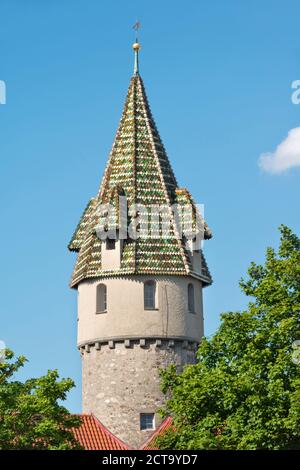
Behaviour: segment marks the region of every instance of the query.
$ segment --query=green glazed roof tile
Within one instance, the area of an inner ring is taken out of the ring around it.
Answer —
[[[170,207],[175,202],[181,204],[192,203],[195,210],[195,205],[187,191],[178,189],[177,182],[150,110],[143,82],[140,76],[137,72],[131,79],[122,115],[115,139],[104,173],[98,194],[88,204],[68,246],[71,251],[78,251],[78,256],[70,284],[73,288],[84,279],[129,274],[194,275],[207,284],[212,282],[211,277],[202,251],[202,267],[201,272],[194,272],[184,242],[176,237],[176,223]],[[165,205],[169,207],[171,224],[170,237],[166,239],[150,237],[124,241],[121,257],[120,269],[113,271],[103,270],[101,260],[101,243],[95,231],[103,219],[99,211],[100,204],[110,203],[118,208],[118,195],[125,195],[129,206],[133,204],[153,205]],[[210,238],[210,231],[205,224],[205,238]]]

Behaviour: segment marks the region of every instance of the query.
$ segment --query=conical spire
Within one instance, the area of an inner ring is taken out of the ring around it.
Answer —
[[[122,186],[127,196],[129,203],[152,204],[164,204],[174,198],[177,182],[156,126],[152,116],[142,79],[139,74],[134,74],[131,79],[122,115],[119,126],[100,188],[99,197],[106,201],[109,190],[116,185]]]
[[[71,283],[72,287],[85,278],[109,276],[119,274],[153,274],[186,275],[191,274],[192,268],[188,254],[185,249],[184,243],[176,235],[176,226],[171,206],[177,200],[178,192],[177,182],[151,112],[143,82],[138,69],[138,53],[140,46],[137,41],[133,46],[135,53],[135,61],[134,74],[131,78],[121,119],[99,190],[98,195],[90,201],[84,213],[69,245],[70,250],[79,252]],[[147,207],[154,205],[164,206],[168,207],[171,224],[170,238],[142,238],[135,240],[124,240],[120,270],[116,272],[103,271],[101,263],[101,242],[94,231],[99,221],[97,209],[101,205],[112,201],[112,196],[121,193],[126,196],[129,207],[135,204],[141,204]],[[206,284],[211,282],[209,271],[197,274]]]

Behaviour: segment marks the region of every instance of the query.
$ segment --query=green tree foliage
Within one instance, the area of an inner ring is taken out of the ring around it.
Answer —
[[[78,418],[71,415],[58,401],[66,399],[66,394],[75,385],[71,379],[64,379],[60,380],[57,371],[48,371],[47,375],[23,382],[12,380],[14,375],[26,362],[25,357],[14,358],[14,354],[9,350],[5,350],[4,356],[0,361],[0,450],[12,450],[29,449],[42,450],[49,449],[66,450],[80,447],[69,429],[79,426],[80,422]]]
[[[300,448],[300,364],[295,363],[294,340],[300,340],[300,240],[287,226],[280,226],[281,242],[278,252],[271,248],[267,249],[264,266],[252,263],[248,271],[248,279],[240,282],[241,290],[251,298],[246,311],[223,313],[220,327],[211,339],[203,338],[198,353],[199,363],[185,367],[182,373],[178,374],[173,366],[162,373],[162,387],[168,398],[164,413],[174,417],[174,430],[168,432],[157,441],[161,449],[283,449]]]

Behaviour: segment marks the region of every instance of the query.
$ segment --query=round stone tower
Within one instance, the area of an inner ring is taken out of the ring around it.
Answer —
[[[199,227],[199,220],[203,222],[202,238],[210,238],[211,234],[187,190],[179,188],[152,116],[138,68],[139,43],[134,43],[135,69],[132,77],[119,127],[97,196],[88,203],[69,245],[69,250],[79,252],[70,285],[78,290],[78,346],[82,356],[83,396],[83,413],[93,413],[113,433],[134,448],[139,448],[161,421],[156,410],[163,405],[163,396],[160,387],[159,370],[170,364],[175,364],[180,368],[195,361],[195,353],[203,333],[203,312],[202,289],[212,282],[197,235],[189,239],[181,235],[179,220],[182,215],[176,218],[174,207],[187,207],[192,210],[187,211],[190,226]],[[145,220],[140,216],[145,215],[148,222],[153,207],[159,207],[158,225],[154,233],[151,229],[144,232]],[[168,222],[168,231],[163,231],[162,214],[166,214]],[[125,209],[120,202],[121,198],[126,200]]]

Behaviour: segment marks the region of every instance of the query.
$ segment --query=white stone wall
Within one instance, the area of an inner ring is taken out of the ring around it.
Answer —
[[[113,433],[128,444],[132,448],[139,448],[144,441],[148,438],[153,431],[140,431],[140,413],[155,413],[163,403],[163,396],[160,390],[159,368],[165,368],[168,364],[173,363],[180,367],[184,364],[194,362],[196,345],[191,343],[176,341],[170,343],[168,340],[148,340],[140,343],[137,339],[130,342],[116,342],[111,349],[108,344],[88,347],[82,351],[83,379],[83,413],[92,413]],[[160,417],[156,413],[155,420],[156,427],[161,422]]]
[[[180,337],[194,340],[199,342],[203,334],[203,318],[202,285],[201,281],[190,277],[153,277],[134,276],[126,278],[119,277],[81,282],[78,287],[78,346],[98,340],[121,338],[166,337]],[[157,283],[157,310],[144,310],[144,301],[143,296],[144,280],[154,279]],[[107,313],[96,314],[96,287],[99,282],[107,284]],[[187,286],[191,281],[194,285],[195,297],[195,313],[188,313]]]

